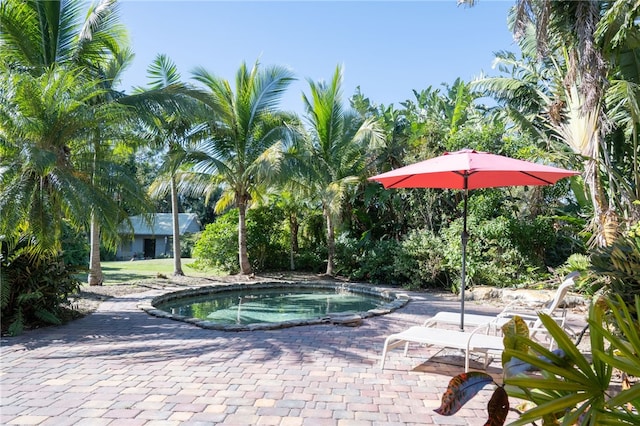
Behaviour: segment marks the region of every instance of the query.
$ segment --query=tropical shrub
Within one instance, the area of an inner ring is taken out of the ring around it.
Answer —
[[[62,323],[72,315],[69,296],[79,291],[80,283],[74,274],[80,272],[79,268],[65,264],[62,254],[51,254],[29,251],[26,237],[14,247],[10,247],[5,241],[0,243],[0,300],[2,331],[12,335],[20,334],[25,328]]]
[[[335,265],[334,269],[336,274],[348,277],[352,279],[361,279],[362,277],[357,277],[356,271],[358,268],[358,263],[363,249],[363,245],[362,241],[349,236],[346,233],[342,233],[335,238]]]
[[[519,253],[526,259],[526,263],[533,267],[544,269],[546,262],[549,249],[556,246],[558,241],[556,233],[554,230],[554,222],[552,218],[543,216],[538,216],[532,219],[511,219],[509,222],[509,231],[507,236]]]
[[[470,216],[468,220],[468,231],[469,237],[467,245],[466,262],[466,286],[477,285],[487,285],[499,287],[515,286],[520,283],[537,281],[544,278],[545,271],[540,262],[533,262],[531,256],[525,255],[513,239],[514,220],[501,216],[486,220],[479,221],[476,217]],[[441,231],[442,242],[438,248],[443,258],[443,271],[448,274],[448,278],[451,282],[453,291],[459,291],[462,257],[461,233],[463,228],[461,219],[452,222],[449,227]]]
[[[88,265],[89,261],[89,247],[88,240],[86,235],[73,230],[72,227],[65,223],[63,228],[61,244],[62,248],[62,258],[65,264],[79,267]]]
[[[446,288],[450,285],[449,278],[451,274],[447,269],[446,264],[447,261],[443,253],[442,247],[446,244],[442,239],[430,231],[425,231],[415,230],[406,237],[400,244],[400,249],[394,259],[394,275],[409,289],[430,288]]]
[[[207,225],[196,242],[192,253],[195,261],[190,265],[197,269],[216,269],[234,274],[239,271],[238,247],[238,236],[237,232],[238,222],[238,211],[234,209],[222,215],[218,216],[215,222]]]
[[[640,235],[636,235],[635,232],[617,238],[611,245],[600,248],[594,251],[591,256],[592,271],[598,276],[606,278],[607,289],[614,294],[620,295],[624,301],[630,305],[633,305],[634,297],[640,293]]]
[[[289,268],[288,240],[284,228],[285,218],[282,209],[275,206],[252,208],[247,211],[247,248],[252,269],[257,272],[268,270],[283,270]]]
[[[524,425],[541,420],[542,424],[625,425],[640,425],[640,387],[631,384],[628,378],[640,376],[640,296],[634,297],[634,309],[630,309],[621,297],[603,298],[592,304],[589,311],[588,326],[591,352],[590,356],[583,354],[560,326],[549,316],[541,314],[540,318],[548,333],[556,342],[558,349],[551,351],[530,338],[517,327],[505,331],[505,350],[503,354],[504,387],[499,386],[489,404],[490,425],[504,425],[509,404],[504,392],[509,396],[531,402],[534,406],[522,413],[511,425]],[[444,415],[453,415],[482,388],[494,380],[488,374],[480,372],[457,375],[452,379],[437,412]]]
[[[585,219],[568,216],[553,216],[548,218],[552,220],[552,226],[555,233],[555,245],[545,247],[544,264],[554,269],[566,263],[569,258],[575,254],[587,255],[588,238],[584,237],[584,231],[586,224]],[[576,268],[570,268],[567,272],[582,269]]]
[[[514,221],[503,216],[499,216],[489,220],[484,220],[474,226],[473,233],[468,244],[468,272],[469,282],[476,284],[487,285],[499,287],[511,286],[523,281],[523,277],[530,268],[536,268],[540,264],[533,264],[530,258],[525,257],[513,237]],[[453,234],[450,238],[453,243],[456,239]]]
[[[196,243],[200,237],[200,232],[195,233],[186,233],[180,237],[180,256],[183,258],[191,258],[194,247]]]
[[[326,246],[322,245],[310,246],[301,247],[294,257],[295,261],[296,270],[317,273],[319,273],[326,270],[326,265],[327,251]]]
[[[246,222],[247,228],[247,248],[250,262],[254,271],[258,272],[266,270],[281,270],[287,268],[289,260],[288,249],[285,243],[286,239],[284,235],[282,212],[276,209],[258,208],[248,210]],[[190,265],[196,268],[211,268],[228,272],[233,274],[239,272],[238,245],[238,212],[236,208],[222,215],[218,216],[215,222],[207,225],[196,242],[193,249],[193,256],[196,260]]]
[[[594,279],[592,274],[589,274],[591,266],[590,257],[584,254],[576,253],[570,256],[564,263],[554,270],[556,274],[563,276],[573,271],[581,273],[579,278],[575,280],[575,285],[573,290],[577,292],[592,296],[601,288],[602,288],[604,279],[602,277]]]
[[[390,285],[399,284],[399,280],[394,264],[394,260],[401,250],[401,244],[394,240],[387,240],[375,241],[367,240],[359,241],[355,239],[340,238],[336,241],[341,249],[335,252],[340,254],[340,262],[336,261],[336,265],[342,265],[344,257],[352,260],[351,267],[347,275],[350,279],[364,281],[376,284],[385,284]],[[346,248],[351,248],[348,257]]]

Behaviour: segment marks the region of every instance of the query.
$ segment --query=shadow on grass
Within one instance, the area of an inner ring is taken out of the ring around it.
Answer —
[[[116,267],[106,266],[102,266],[102,270],[104,277],[104,282],[110,282],[121,283],[152,278],[154,278],[157,273],[148,272],[140,271],[124,270],[120,268]]]
[[[127,272],[112,272],[108,273],[104,273],[105,282],[114,282],[121,283],[152,278],[156,277],[156,274],[147,274]]]

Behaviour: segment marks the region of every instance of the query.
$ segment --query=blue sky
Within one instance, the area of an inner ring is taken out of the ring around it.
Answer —
[[[191,69],[201,65],[214,74],[229,80],[233,86],[235,73],[244,60],[250,67],[258,59],[262,65],[280,65],[289,67],[298,79],[283,98],[282,105],[284,109],[302,113],[301,92],[309,93],[307,79],[329,81],[337,65],[344,66],[343,95],[345,103],[357,87],[376,104],[396,104],[414,98],[412,89],[419,91],[431,86],[440,87],[442,83],[451,84],[458,76],[468,82],[482,73],[495,74],[492,65],[495,52],[501,50],[518,51],[507,25],[507,13],[514,1],[480,0],[474,8],[458,7],[455,0],[388,1],[160,1],[123,0],[120,4],[122,21],[129,31],[130,41],[136,56],[132,66],[122,75],[121,88],[128,91],[133,87],[147,84],[146,69],[158,53],[165,53],[176,63],[184,80],[189,82]]]

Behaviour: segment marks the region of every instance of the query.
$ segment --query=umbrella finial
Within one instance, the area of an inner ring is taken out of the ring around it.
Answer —
[[[484,152],[473,150],[475,149],[467,148],[463,148],[463,149],[453,152],[446,152],[442,155],[451,155],[470,154],[476,154],[480,153],[480,154],[484,153]]]

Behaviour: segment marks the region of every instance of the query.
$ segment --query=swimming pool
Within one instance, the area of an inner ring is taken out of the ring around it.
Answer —
[[[239,284],[203,287],[169,293],[155,298],[146,306],[140,307],[152,315],[188,322],[204,328],[234,331],[281,328],[302,325],[309,325],[323,323],[353,323],[364,318],[388,313],[403,306],[408,302],[408,296],[362,284],[344,283],[315,283],[311,282],[299,283],[263,282],[252,284]]]

